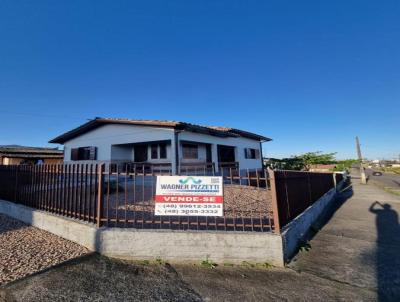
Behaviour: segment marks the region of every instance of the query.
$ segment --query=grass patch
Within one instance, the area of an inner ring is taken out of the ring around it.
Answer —
[[[206,259],[201,262],[201,264],[204,268],[205,267],[213,269],[217,267],[217,264],[211,260],[210,260],[208,256],[207,255]]]
[[[271,264],[267,262],[263,262],[265,263],[256,263],[256,266],[259,267],[267,269],[269,269],[275,267]]]
[[[311,246],[309,242],[304,242],[304,241],[300,243],[299,250],[301,252],[308,252],[311,248]]]
[[[242,264],[242,266],[254,268],[256,265],[253,263],[247,261],[243,261]]]
[[[234,264],[232,263],[228,263],[230,262],[222,264],[226,267],[234,267]]]
[[[155,263],[159,265],[165,265],[167,262],[162,259],[161,257],[158,257],[155,259]]]
[[[148,260],[141,260],[137,261],[140,265],[150,265],[150,261]]]
[[[384,190],[387,192],[400,196],[400,190],[397,190],[390,187],[384,187]]]
[[[242,264],[242,266],[250,268],[262,268],[266,269],[274,267],[273,266],[273,265],[267,262],[261,263],[254,263],[246,261],[243,261]]]

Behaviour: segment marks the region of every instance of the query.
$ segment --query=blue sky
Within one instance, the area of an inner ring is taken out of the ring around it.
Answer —
[[[400,154],[400,1],[130,1],[13,1],[1,0],[0,6],[0,144],[47,145],[49,139],[96,116],[133,118],[178,120],[201,124],[231,126],[272,137],[274,141],[264,144],[266,156],[281,157],[311,151],[338,152],[338,158],[355,157],[354,137],[359,134],[365,156],[372,158],[392,157]]]

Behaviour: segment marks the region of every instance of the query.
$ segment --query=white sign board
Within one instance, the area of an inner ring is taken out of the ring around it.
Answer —
[[[166,216],[223,216],[223,186],[222,177],[212,176],[157,176],[157,181],[155,201],[155,215]]]

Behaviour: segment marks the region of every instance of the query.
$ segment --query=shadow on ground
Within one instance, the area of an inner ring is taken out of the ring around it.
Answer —
[[[0,301],[22,301],[26,302],[35,301],[180,301],[302,301],[330,301],[337,300],[354,301],[358,300],[373,301],[375,297],[370,291],[331,281],[306,273],[300,274],[288,269],[253,267],[249,265],[232,266],[222,265],[212,268],[191,264],[172,265],[164,263],[152,263],[123,261],[92,254],[79,259],[75,259],[42,273],[14,282],[0,289]]]
[[[375,222],[377,230],[377,237],[375,255],[377,283],[378,289],[378,295],[379,301],[400,301],[400,261],[399,257],[400,253],[400,227],[398,219],[398,213],[394,210],[390,204],[377,201],[373,202],[368,210],[375,215]]]
[[[180,278],[178,273],[169,265],[151,265],[144,262],[142,264],[112,259],[94,253],[70,261],[46,271],[6,285],[0,291],[0,301],[22,301],[26,302],[33,301],[148,301],[202,301],[199,295],[193,290]]]

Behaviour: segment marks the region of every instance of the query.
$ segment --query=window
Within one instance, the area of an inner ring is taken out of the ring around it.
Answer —
[[[71,159],[72,161],[87,160],[96,160],[97,158],[97,148],[93,146],[89,147],[71,148]]]
[[[198,145],[192,144],[182,144],[182,148],[183,158],[186,159],[198,159]]]
[[[151,159],[166,159],[167,157],[166,143],[161,143],[159,144],[152,144],[151,147]]]
[[[156,144],[152,144],[151,147],[151,159],[157,159],[158,157],[158,145]]]
[[[166,145],[164,142],[163,144],[159,144],[159,151],[160,159],[166,159],[167,157],[167,150]]]
[[[244,150],[245,152],[245,158],[248,159],[259,159],[260,157],[260,153],[258,149],[249,148],[245,148]]]

